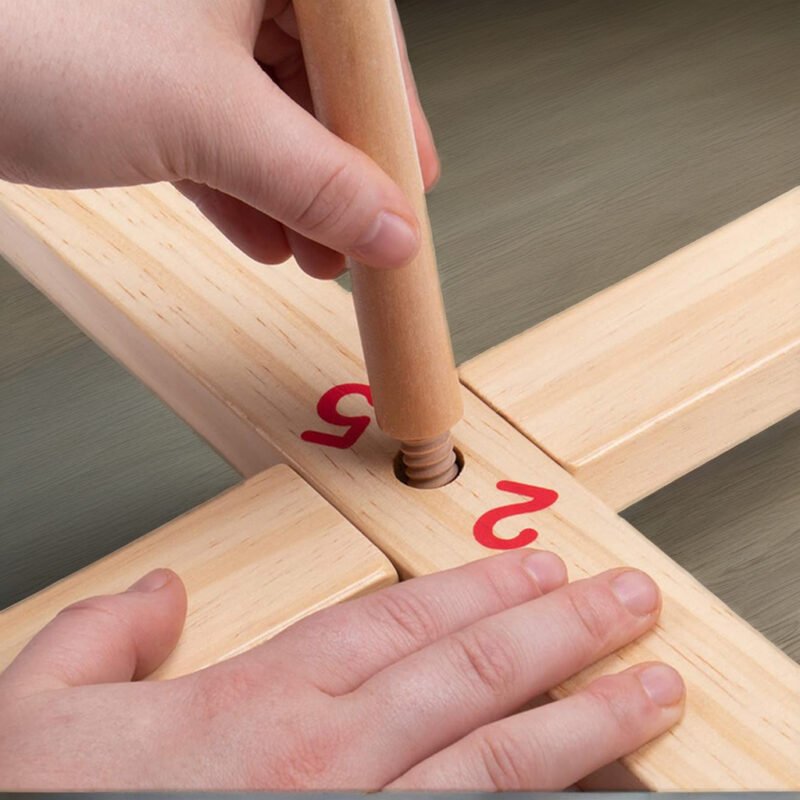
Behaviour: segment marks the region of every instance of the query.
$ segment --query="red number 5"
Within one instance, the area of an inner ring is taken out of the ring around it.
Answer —
[[[346,449],[352,447],[365,431],[372,419],[368,416],[348,416],[341,413],[337,410],[338,403],[344,397],[355,394],[364,396],[371,406],[372,400],[370,387],[366,384],[348,383],[333,387],[322,395],[317,405],[317,413],[322,420],[331,424],[349,428],[344,434],[334,434],[311,430],[302,431],[301,439],[307,442],[340,449]]]
[[[558,494],[551,489],[506,480],[496,483],[497,489],[532,498],[525,501],[495,508],[483,514],[474,524],[473,532],[476,540],[485,547],[502,550],[520,548],[530,544],[538,537],[538,532],[531,528],[522,529],[514,538],[504,539],[496,536],[493,529],[496,523],[508,517],[542,510],[552,505],[558,499]]]

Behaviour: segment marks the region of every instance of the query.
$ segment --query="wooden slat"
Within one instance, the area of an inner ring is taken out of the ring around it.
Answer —
[[[84,597],[122,591],[153,568],[169,567],[181,576],[188,593],[188,614],[184,632],[175,650],[151,677],[166,678],[186,674],[243,651],[263,641],[304,616],[332,604],[395,582],[397,576],[389,561],[339,513],[288,467],[277,465],[121,549],[0,613],[0,670],[4,669],[29,639],[64,607]]]
[[[800,189],[795,189],[603,292],[471,360],[460,369],[462,380],[480,397],[568,469],[580,481],[617,510],[626,507],[800,408]]]
[[[13,262],[79,320],[98,316],[91,324],[103,336],[103,314],[123,319],[217,400],[212,408],[250,427],[252,453],[261,443],[274,448],[393,560],[405,576],[432,572],[489,554],[473,535],[474,522],[488,510],[521,499],[497,489],[500,480],[520,481],[557,491],[559,500],[545,511],[500,521],[496,534],[508,538],[532,522],[540,533],[537,543],[562,555],[574,579],[622,564],[637,566],[651,573],[662,586],[665,612],[656,630],[560,687],[554,694],[562,697],[598,674],[650,659],[660,659],[677,666],[689,684],[686,718],[672,732],[624,760],[627,767],[644,785],[656,789],[786,788],[800,785],[797,761],[800,669],[490,408],[465,389],[465,417],[453,431],[466,465],[456,482],[436,491],[413,490],[398,481],[391,466],[396,446],[372,424],[350,449],[322,447],[300,439],[306,429],[343,432],[320,421],[315,410],[319,397],[333,386],[366,379],[350,299],[336,285],[314,282],[290,264],[269,268],[247,261],[168,187],[65,194],[7,186],[1,187],[0,242]],[[75,304],[64,286],[89,287],[105,301],[101,306]],[[362,396],[341,402],[341,412],[369,413]]]
[[[47,296],[90,337],[145,384],[179,416],[207,441],[242,475],[251,476],[283,461],[280,454],[266,442],[255,443],[248,424],[233,411],[207,386],[166,352],[159,341],[151,338],[132,320],[119,312],[110,295],[106,295],[61,262],[60,254],[31,239],[13,216],[6,216],[0,223],[0,250],[24,276]],[[93,262],[98,255],[82,252],[78,244],[79,257]],[[114,258],[113,236],[110,253],[106,258]],[[26,264],[40,265],[34,270],[25,269]]]

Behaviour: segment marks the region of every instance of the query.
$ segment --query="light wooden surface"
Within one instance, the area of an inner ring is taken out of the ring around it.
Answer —
[[[4,261],[0,265],[0,609],[7,606],[90,564],[238,483],[242,479],[210,447],[124,367],[110,357]]]
[[[375,269],[353,262],[349,264],[355,308],[364,344],[365,357],[378,423],[386,433],[403,442],[426,440],[446,434],[462,415],[460,392],[441,293],[422,180],[395,29],[392,0],[304,0],[295,5],[315,111],[330,130],[371,157],[400,185],[420,222],[421,249],[409,264],[396,270]]]
[[[457,363],[462,363],[625,278],[800,184],[800,7],[795,0],[763,0],[753,3],[724,0],[644,0],[625,4],[608,0],[398,0],[411,60],[442,159],[442,178],[428,201]],[[630,508],[624,516],[707,586],[800,661],[800,425],[786,421]]]
[[[458,480],[438,491],[420,492],[397,481],[391,468],[395,445],[372,424],[352,449],[321,448],[299,439],[304,429],[330,429],[315,416],[316,400],[333,385],[365,380],[349,297],[337,287],[306,279],[291,263],[267,270],[244,259],[200,218],[196,210],[167,187],[62,194],[3,185],[0,236],[10,257],[19,259],[26,273],[45,289],[64,272],[109,300],[105,309],[74,307],[75,315],[109,313],[125,317],[221,401],[213,407],[237,416],[251,427],[254,446],[266,439],[408,575],[436,571],[489,553],[473,537],[473,524],[483,513],[519,498],[497,489],[500,480],[530,483],[558,492],[556,504],[532,516],[502,521],[496,535],[507,538],[533,522],[541,545],[561,554],[574,578],[624,563],[641,567],[654,576],[664,590],[664,615],[657,630],[560,688],[558,694],[568,693],[602,671],[616,670],[645,659],[663,659],[680,669],[690,689],[686,718],[674,731],[625,760],[630,770],[650,788],[786,788],[800,785],[797,761],[800,669],[480,400],[465,391],[465,417],[453,433],[467,465]],[[358,398],[341,410],[364,414]]]
[[[313,611],[395,582],[396,574],[388,560],[339,513],[289,468],[277,465],[164,526],[0,613],[0,670],[4,669],[33,635],[66,606],[85,597],[122,591],[153,568],[168,567],[180,575],[188,591],[188,613],[184,632],[175,650],[151,677],[170,678],[192,672],[249,649]]]
[[[800,408],[800,189],[795,189],[603,292],[467,362],[460,370],[463,381],[479,396],[558,461],[580,481],[615,509],[623,509]]]
[[[488,0],[398,0],[412,63],[443,161],[442,179],[428,200],[457,361],[463,361],[561,311],[790,189],[800,177],[800,81],[800,30],[796,0],[731,3],[726,0],[647,0],[621,5],[602,0],[503,0],[503,14]],[[170,519],[239,480],[233,471],[144,387],[72,326],[27,283],[0,296],[0,605],[28,594]],[[781,423],[769,439],[750,440],[625,512],[625,518],[799,660],[800,556],[800,426]],[[0,263],[0,288],[10,268]],[[5,367],[17,373],[4,381]]]
[[[280,454],[265,447],[253,448],[249,428],[234,415],[226,414],[225,409],[216,407],[219,401],[205,386],[197,382],[183,369],[162,352],[158,343],[142,336],[141,331],[124,317],[113,313],[113,308],[108,307],[108,300],[89,285],[75,281],[69,272],[56,268],[48,278],[50,287],[67,301],[60,306],[78,321],[79,327],[136,376],[207,441],[243,475],[252,475],[282,461]],[[92,314],[81,313],[88,308],[93,310]],[[8,245],[14,246],[11,234]],[[24,261],[28,254],[20,254]]]
[[[800,7],[795,0],[764,0],[754,3],[719,0],[642,0],[630,4],[601,0],[398,0],[411,60],[442,159],[442,179],[428,200],[457,364],[474,357],[625,278],[800,184]],[[623,516],[712,590],[800,661],[800,425],[786,421],[630,508]]]

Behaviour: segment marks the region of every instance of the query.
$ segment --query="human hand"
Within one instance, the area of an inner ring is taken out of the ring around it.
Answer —
[[[126,593],[83,601],[66,609],[41,631],[0,677],[0,783],[4,788],[47,789],[243,788],[276,789],[560,789],[669,729],[682,714],[684,688],[675,670],[662,664],[641,665],[597,680],[572,696],[528,711],[518,709],[576,672],[641,635],[655,624],[661,602],[655,583],[638,571],[618,569],[567,585],[564,565],[554,554],[523,550],[496,556],[449,571],[415,579],[315,614],[247,653],[188,676],[168,681],[136,682],[160,665],[179,637],[187,604],[180,579],[165,569],[148,574]]]
[[[129,4],[110,0],[63,0],[59,2],[0,0],[0,178],[55,188],[78,188],[172,181],[238,246],[262,263],[279,263],[292,253],[304,270],[317,277],[335,277],[344,267],[343,253],[376,267],[393,267],[409,261],[418,247],[419,232],[414,212],[400,189],[368,157],[327,131],[314,117],[292,6],[289,0],[144,0]],[[437,180],[439,165],[431,134],[416,93],[406,57],[404,66],[421,168],[426,189]],[[406,55],[398,22],[399,50]]]

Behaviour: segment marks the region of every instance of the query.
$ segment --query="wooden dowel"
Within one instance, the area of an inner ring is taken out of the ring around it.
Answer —
[[[446,484],[458,473],[449,431],[464,413],[441,293],[422,180],[395,31],[392,0],[297,0],[294,3],[316,114],[332,132],[369,155],[403,189],[418,217],[421,233],[421,251],[409,265],[398,269],[380,270],[350,260],[353,295],[378,424],[383,431],[401,442],[408,483],[425,489]]]

